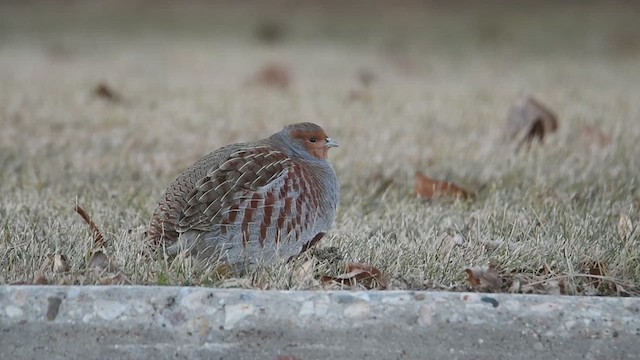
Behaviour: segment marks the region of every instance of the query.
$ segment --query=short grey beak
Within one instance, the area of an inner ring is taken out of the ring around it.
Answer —
[[[324,140],[326,141],[326,145],[324,145],[328,148],[334,147],[338,147],[339,146],[337,142],[331,138],[329,137],[328,137]]]

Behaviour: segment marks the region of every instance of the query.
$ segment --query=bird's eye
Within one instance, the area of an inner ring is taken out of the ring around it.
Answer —
[[[309,142],[314,143],[316,143],[318,139],[314,137],[310,138],[309,137]]]

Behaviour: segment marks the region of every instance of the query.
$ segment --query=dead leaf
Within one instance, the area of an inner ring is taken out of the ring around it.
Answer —
[[[57,273],[69,272],[70,268],[68,264],[67,257],[63,254],[54,254],[53,259],[53,271]]]
[[[404,54],[404,55],[400,54],[399,55],[397,51],[393,51],[393,55],[389,59],[391,64],[397,71],[403,75],[412,76],[420,74],[419,68],[416,61],[408,55]]]
[[[92,254],[88,264],[87,268],[93,270],[97,270],[101,272],[113,272],[117,271],[107,256],[101,251],[97,251]]]
[[[106,247],[106,241],[100,231],[98,227],[92,219],[90,215],[78,204],[76,204],[75,210],[85,221],[90,227],[93,232],[94,236],[94,240],[93,249],[95,250]]]
[[[357,77],[361,84],[366,88],[370,87],[377,79],[376,73],[372,70],[367,68],[360,68],[357,73]]]
[[[543,282],[542,282],[536,287],[527,285],[523,286],[522,292],[525,293],[535,294],[554,295],[561,295],[562,292],[559,280],[548,280]]]
[[[264,66],[252,77],[248,83],[254,85],[259,85],[267,87],[276,88],[282,90],[288,90],[292,81],[292,76],[291,71],[288,66],[278,63],[271,63]]]
[[[132,283],[126,276],[121,273],[116,274],[102,277],[97,280],[97,284],[100,285],[131,285]]]
[[[49,281],[48,280],[42,273],[43,272],[36,272],[35,276],[34,274],[34,279],[32,283],[35,285],[48,285]]]
[[[354,262],[350,263],[347,263],[345,267],[346,273],[335,277],[327,276],[322,276],[321,281],[325,284],[334,282],[342,285],[353,286],[360,285],[367,289],[372,289],[385,290],[388,286],[389,279],[385,276],[384,276],[380,270],[367,264],[361,263]]]
[[[468,283],[475,289],[481,291],[489,291],[493,292],[501,290],[502,280],[499,274],[499,268],[495,262],[490,262],[489,266],[476,267],[472,267],[465,269]]]
[[[633,230],[633,225],[630,218],[624,213],[620,213],[620,215],[618,223],[618,233],[621,238],[625,240],[627,240],[631,234]]]
[[[277,21],[272,19],[267,19],[262,21],[255,27],[254,32],[254,36],[260,41],[267,44],[272,45],[282,42],[284,38],[286,33],[286,29],[283,23]]]
[[[108,84],[104,82],[99,82],[96,86],[93,91],[94,96],[114,103],[121,102],[123,97],[117,92],[111,88]]]
[[[373,101],[373,97],[371,91],[365,88],[366,89],[354,89],[350,90],[348,95],[347,97],[348,101],[353,102],[359,102],[357,101],[366,102],[364,103]]]
[[[445,196],[462,197],[460,198],[467,199],[473,197],[473,195],[470,191],[466,190],[459,186],[445,181],[437,180],[428,177],[423,173],[418,171],[416,174],[416,180],[415,189],[418,197],[425,199],[431,199],[436,197]]]
[[[604,263],[597,261],[591,261],[583,263],[582,272],[592,276],[588,278],[590,286],[599,293],[613,294],[617,293],[616,285],[614,281],[610,281],[607,277],[607,270]]]
[[[557,131],[558,123],[556,115],[538,100],[531,96],[525,96],[514,103],[509,109],[507,123],[507,133],[510,138],[518,143],[517,147],[518,151],[524,143],[529,144],[537,137],[541,142],[547,134]]]
[[[582,128],[581,136],[583,140],[589,148],[598,147],[603,148],[611,144],[612,140],[610,136],[603,132],[603,130],[598,127],[594,125],[587,125]]]
[[[241,288],[248,289],[253,288],[251,283],[251,279],[247,278],[229,278],[231,279],[226,279],[216,287],[226,289],[231,288]]]
[[[53,256],[49,255],[45,257],[45,258],[39,269],[35,271],[33,279],[32,284],[37,285],[46,285],[50,282],[48,280],[44,274],[51,264]]]

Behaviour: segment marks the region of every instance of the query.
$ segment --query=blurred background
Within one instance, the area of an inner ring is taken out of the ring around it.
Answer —
[[[86,41],[108,42],[125,38],[153,41],[196,39],[247,43],[258,42],[267,45],[282,45],[313,42],[326,46],[337,43],[360,48],[374,48],[384,52],[400,53],[410,51],[448,52],[456,54],[468,51],[514,52],[525,52],[532,55],[547,55],[551,52],[573,52],[577,55],[605,56],[612,53],[637,56],[639,28],[637,17],[640,6],[636,1],[443,1],[337,1],[181,1],[122,1],[3,1],[0,29],[2,41],[57,41],[49,50],[62,57],[65,50],[71,51],[75,42]]]

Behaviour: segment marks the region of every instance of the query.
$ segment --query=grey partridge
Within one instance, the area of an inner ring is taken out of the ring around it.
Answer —
[[[339,186],[336,174],[327,157],[328,149],[337,145],[320,126],[312,123],[299,123],[288,126],[269,137],[255,142],[227,145],[205,156],[188,168],[167,188],[152,216],[147,234],[148,240],[154,245],[164,247],[170,256],[184,250],[210,259],[215,257],[230,265],[268,263],[298,255],[320,240],[331,227],[335,219],[339,198]]]

